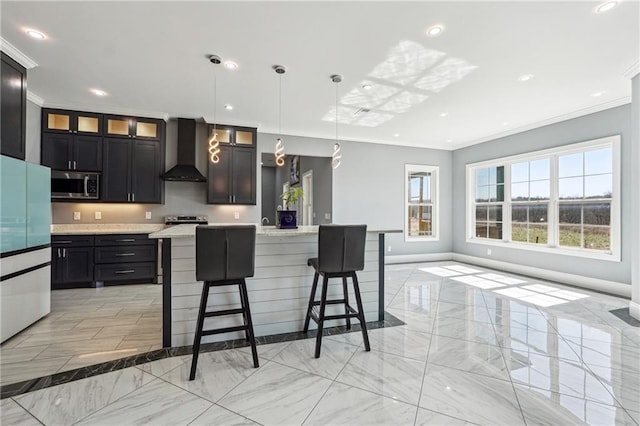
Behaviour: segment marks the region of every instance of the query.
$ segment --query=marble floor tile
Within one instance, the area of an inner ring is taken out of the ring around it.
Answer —
[[[433,336],[428,357],[428,365],[433,364],[491,377],[507,381],[511,381],[509,371],[505,362],[500,348],[492,345],[464,340],[451,338],[443,336]]]
[[[67,363],[62,366],[57,372],[67,371],[79,368],[90,366],[131,356],[148,352],[151,347],[146,346],[136,349],[132,348],[128,349],[116,349],[107,351],[81,354],[72,356]]]
[[[55,425],[72,424],[102,409],[122,397],[140,388],[155,379],[137,368],[128,368],[37,391],[14,397],[16,401],[43,423],[49,425]]]
[[[281,343],[277,343],[261,345],[257,345],[257,350],[259,358],[271,359],[288,346],[292,342],[283,342]],[[247,347],[238,348],[240,351],[251,354],[251,346],[245,346]]]
[[[314,358],[315,346],[315,339],[307,339],[294,341],[272,358],[273,361],[330,379],[334,380],[355,352],[364,349],[335,340],[327,339],[323,339],[320,358]]]
[[[355,346],[359,346],[363,345],[363,336],[361,331],[353,331],[349,332],[330,335],[323,336],[323,342],[325,339],[339,341],[345,343]]]
[[[186,362],[190,362],[191,358],[191,355],[186,355],[184,356],[179,356],[166,358],[159,360],[141,364],[137,365],[136,367],[149,374],[151,374],[157,377],[160,377],[172,370],[178,367]]]
[[[258,424],[245,417],[241,416],[218,405],[215,404],[203,413],[189,424],[192,426],[257,426]]]
[[[217,403],[219,405],[263,425],[301,424],[322,397],[331,384],[330,380],[276,363],[270,362],[263,366],[254,374],[234,389]]]
[[[485,322],[473,321],[475,320],[449,317],[443,317],[435,319],[432,334],[442,336],[482,343],[498,346],[498,340],[493,325]]]
[[[155,380],[89,416],[80,421],[77,425],[130,425],[134,424],[163,425],[186,425],[192,421],[213,405],[212,403],[180,388],[159,379]]]
[[[357,352],[341,372],[336,381],[353,386],[411,404],[416,405],[419,399],[421,385],[424,372],[425,362],[376,351],[369,352]]]
[[[563,395],[573,396],[607,404],[614,404],[614,399],[612,395],[587,366],[550,356],[541,355],[535,352],[527,352],[511,350],[503,350],[505,359],[510,370],[510,375],[514,384],[530,386],[549,391],[555,391]]]
[[[372,350],[384,352],[422,361],[427,361],[428,352],[432,334],[419,332],[402,327],[393,327],[373,330],[369,332],[369,336],[370,346]]]
[[[85,354],[90,357],[92,355],[98,353],[102,353],[115,350],[122,341],[122,336],[113,337],[98,339],[82,340],[51,344],[35,358],[39,359],[52,358],[67,356],[72,356],[81,354]]]
[[[616,400],[620,404],[626,409],[638,412],[640,412],[640,375],[634,374],[630,374],[622,370],[608,369],[601,367],[588,369],[592,372],[594,376],[607,390]],[[608,399],[604,398],[597,399],[591,398],[601,402],[610,403]],[[589,396],[595,391],[590,386],[588,389]],[[599,390],[599,387],[594,388]]]
[[[452,369],[429,364],[424,378],[419,406],[425,408],[474,423],[497,425],[525,425],[512,384],[505,381]]]
[[[339,383],[334,382],[303,424],[311,426],[340,425],[348,426],[355,425],[389,425],[393,424],[404,425],[413,424],[415,418],[417,407],[373,393]]]
[[[628,346],[591,342],[575,343],[569,340],[568,346],[572,348],[575,353],[581,357],[585,364],[592,368],[602,367],[620,370],[633,375],[640,376],[640,348],[636,348]]]
[[[34,417],[11,398],[7,398],[0,401],[0,424],[7,426],[19,425],[22,426],[38,426],[42,424]]]
[[[405,327],[411,330],[428,333],[431,333],[433,326],[434,318],[433,316],[418,314],[411,312],[406,311],[393,308],[389,308],[385,310],[400,320],[405,323]]]
[[[476,424],[474,423],[470,422],[433,411],[426,409],[422,408],[418,408],[418,410],[415,422],[415,426],[429,426],[433,425],[446,426],[468,426]]]
[[[213,402],[217,401],[248,377],[260,370],[254,368],[251,355],[234,349],[221,351],[207,352],[199,354],[195,379],[190,382],[189,377],[191,365],[191,359],[189,359],[164,375],[161,378],[194,394]],[[262,359],[262,363],[268,362]]]

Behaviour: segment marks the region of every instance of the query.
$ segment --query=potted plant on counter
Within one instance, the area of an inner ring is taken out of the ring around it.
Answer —
[[[277,227],[280,229],[297,229],[297,212],[294,208],[297,204],[299,199],[301,199],[303,195],[303,191],[302,187],[292,187],[281,195],[284,208],[277,211]]]

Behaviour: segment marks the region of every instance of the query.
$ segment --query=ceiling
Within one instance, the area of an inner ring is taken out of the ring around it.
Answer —
[[[338,102],[339,139],[449,149],[470,145],[548,123],[631,102],[630,72],[638,67],[640,2],[625,0],[608,13],[596,14],[593,9],[602,2],[309,2],[177,2],[59,2],[1,1],[1,37],[38,65],[28,71],[28,91],[43,99],[45,106],[149,116],[200,118],[225,124],[256,126],[262,132],[296,135],[335,139],[336,89]],[[234,71],[209,63],[210,53],[239,64]],[[45,32],[47,39],[39,41],[25,35],[26,27]],[[438,24],[445,28],[438,37],[427,37],[425,29]],[[271,67],[277,63],[286,66],[287,72],[280,77]],[[99,98],[89,91],[95,87],[109,94]],[[329,77],[338,72],[344,79],[335,85]],[[282,87],[282,117],[279,113],[279,83]],[[518,81],[519,76],[533,74],[529,82]],[[218,84],[214,109],[214,75]],[[226,103],[234,106],[231,112],[222,108]],[[364,83],[372,84],[369,90],[361,88]]]

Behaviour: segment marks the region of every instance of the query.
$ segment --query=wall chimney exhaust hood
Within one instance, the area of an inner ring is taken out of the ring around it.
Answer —
[[[201,182],[206,182],[207,179],[202,175],[195,165],[196,135],[196,121],[193,119],[178,118],[177,158],[177,164],[161,177],[166,181]]]

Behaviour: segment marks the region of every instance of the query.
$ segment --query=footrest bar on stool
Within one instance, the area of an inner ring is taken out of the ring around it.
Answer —
[[[325,321],[332,320],[343,319],[350,318],[354,318],[358,319],[359,318],[359,314],[355,313],[357,314],[345,314],[335,315],[325,316],[324,319]]]
[[[234,327],[230,327],[212,330],[203,330],[202,334],[203,336],[208,335],[220,334],[230,332],[240,331],[244,331],[248,328],[245,326],[236,326]]]
[[[203,315],[206,317],[211,317],[236,314],[241,314],[244,312],[242,308],[238,308],[236,309],[230,309],[226,310],[214,311],[207,312]]]
[[[343,299],[335,299],[333,300],[328,300],[324,303],[328,305],[331,304],[345,304],[347,300]],[[314,301],[313,305],[315,306],[319,306],[321,303],[321,301]]]

